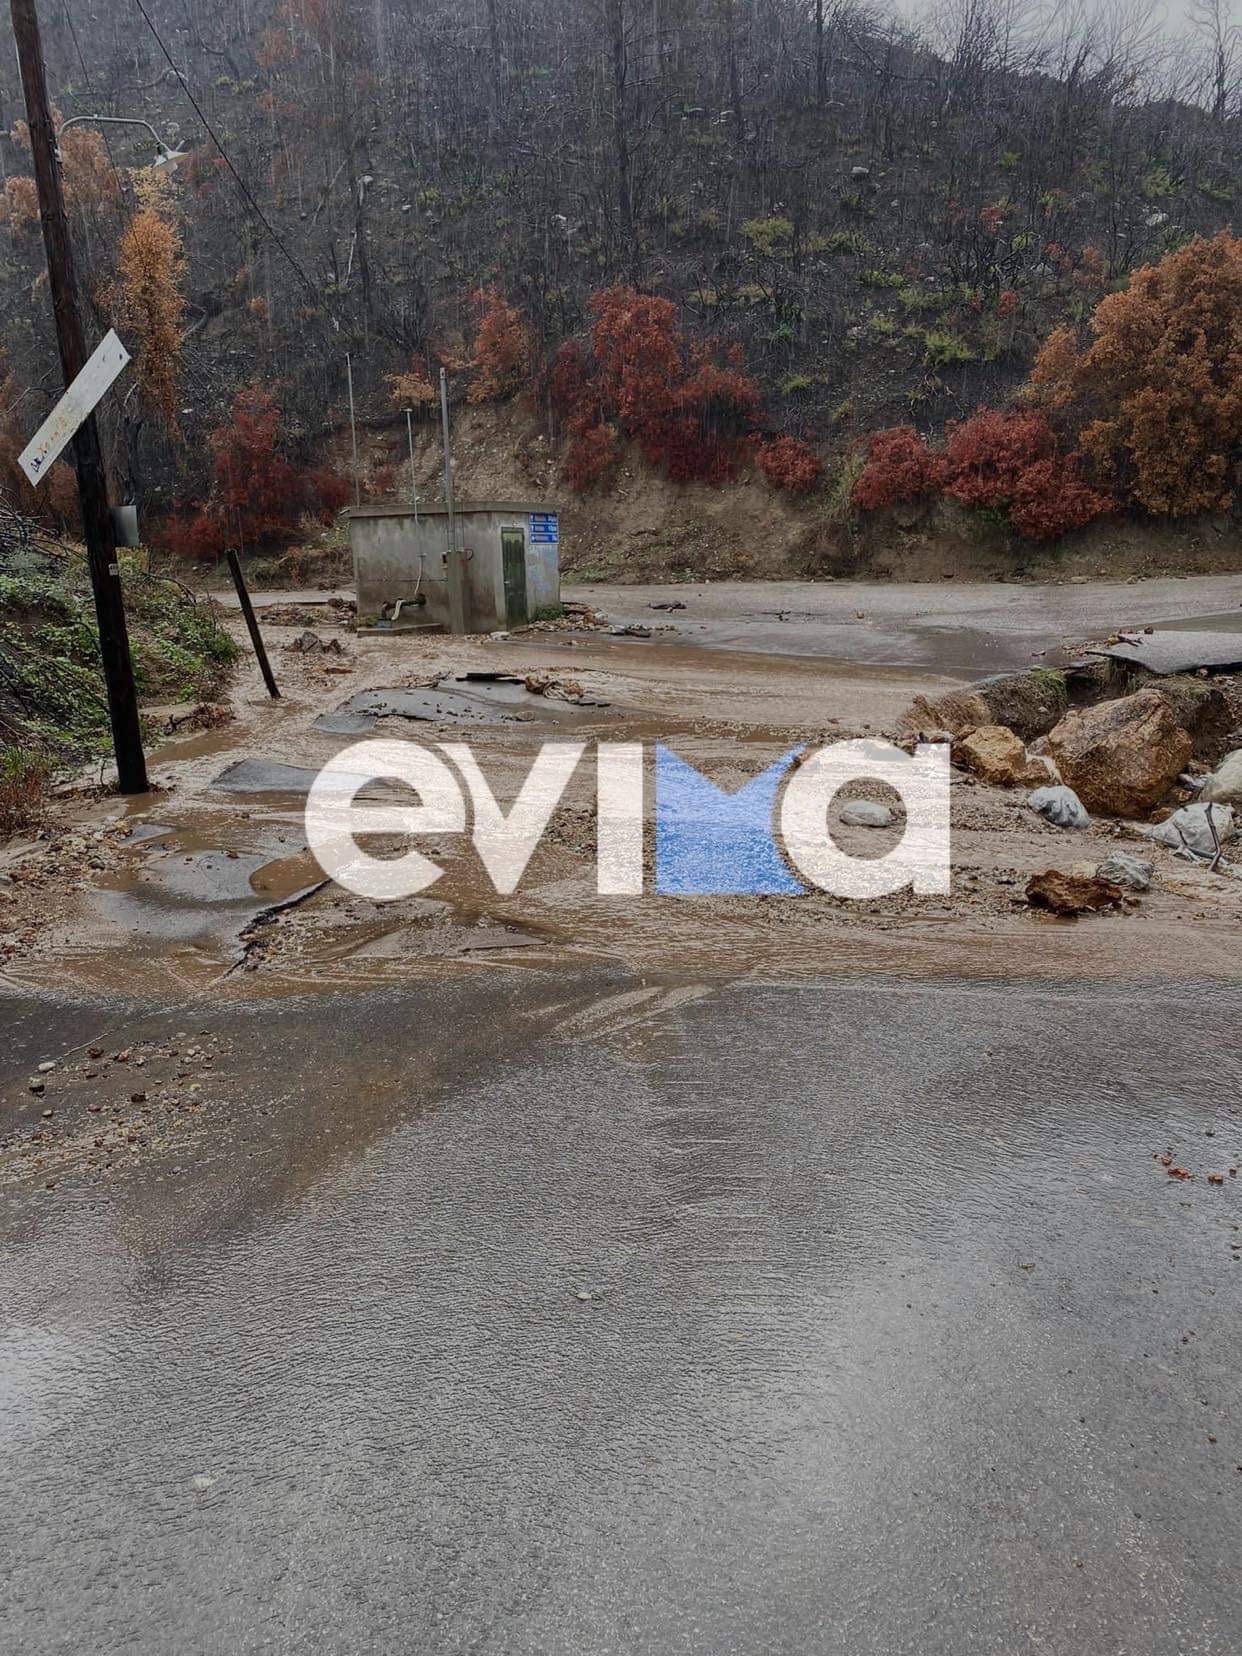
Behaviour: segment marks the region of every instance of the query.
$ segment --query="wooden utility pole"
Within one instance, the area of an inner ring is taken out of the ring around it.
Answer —
[[[107,499],[105,469],[96,421],[93,413],[79,426],[73,445],[83,529],[98,624],[99,639],[120,792],[129,795],[148,791],[135,685],[117,559],[115,531]],[[26,106],[52,301],[65,387],[71,386],[88,358],[78,304],[76,280],[34,0],[9,0]]]

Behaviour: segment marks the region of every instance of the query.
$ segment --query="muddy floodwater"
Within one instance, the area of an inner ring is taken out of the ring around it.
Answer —
[[[15,915],[0,980],[0,1648],[27,1656],[396,1656],[670,1656],[1234,1655],[1241,1649],[1242,1373],[1242,881],[1154,852],[1138,826],[1101,822],[1068,842],[1007,789],[955,785],[951,892],[854,904],[819,895],[669,897],[649,888],[633,900],[598,895],[590,766],[575,775],[517,892],[497,894],[465,838],[424,846],[444,872],[425,893],[383,905],[328,884],[307,847],[301,808],[319,765],[361,735],[472,743],[499,797],[513,798],[542,740],[658,742],[732,789],[799,744],[896,730],[911,700],[1063,652],[1102,629],[1232,615],[1242,580],[1074,588],[864,589],[846,583],[610,590],[610,620],[669,631],[347,641],[327,659],[286,649],[294,623],[265,623],[283,697],[270,704],[243,673],[223,724],[160,745],[147,798],[72,800],[44,844],[11,850],[0,905]],[[1071,923],[1032,913],[1021,892],[1031,871],[1121,847],[1154,857],[1153,889],[1124,910]],[[833,827],[850,855],[874,852],[873,829]]]

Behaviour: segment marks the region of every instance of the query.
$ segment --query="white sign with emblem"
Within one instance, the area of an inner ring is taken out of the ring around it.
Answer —
[[[114,330],[110,330],[20,456],[19,464],[32,485],[37,486],[130,360],[129,354]]]

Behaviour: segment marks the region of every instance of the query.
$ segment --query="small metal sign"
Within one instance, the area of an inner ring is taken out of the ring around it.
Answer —
[[[110,330],[69,387],[19,458],[19,464],[32,485],[37,486],[130,360],[129,354],[114,330]]]
[[[532,544],[557,544],[559,540],[559,532],[558,513],[531,513],[530,518],[530,539]]]

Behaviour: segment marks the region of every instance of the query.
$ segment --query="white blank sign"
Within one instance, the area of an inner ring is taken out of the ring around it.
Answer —
[[[20,456],[19,464],[32,485],[38,485],[83,423],[131,359],[129,354],[114,330],[110,330]]]

